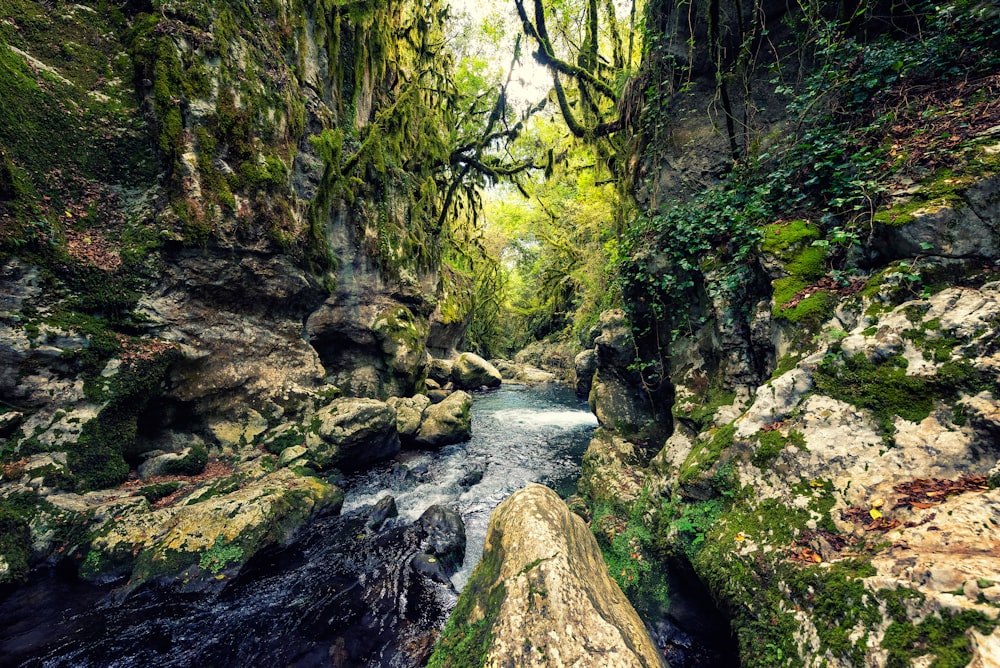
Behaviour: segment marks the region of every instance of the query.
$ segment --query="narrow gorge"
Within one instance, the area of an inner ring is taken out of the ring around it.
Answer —
[[[752,0],[512,0],[492,6],[447,0],[1,0],[0,5],[0,636],[0,666],[499,666],[984,667],[1000,665],[1000,11],[991,0]]]

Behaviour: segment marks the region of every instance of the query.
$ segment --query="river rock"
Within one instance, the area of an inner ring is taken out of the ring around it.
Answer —
[[[452,389],[438,388],[436,389],[427,389],[427,396],[433,404],[437,404],[443,401],[454,392]]]
[[[440,505],[432,505],[419,518],[418,523],[424,535],[423,543],[426,552],[436,558],[444,572],[450,575],[454,574],[461,565],[465,556],[466,540],[466,531],[464,522],[457,511]]]
[[[116,574],[130,574],[130,588],[152,579],[163,579],[180,586],[200,587],[213,582],[218,574],[235,574],[256,553],[265,546],[287,544],[307,520],[319,514],[337,511],[344,497],[340,489],[317,478],[298,475],[286,468],[259,477],[229,492],[213,496],[210,489],[192,493],[187,504],[150,511],[140,506],[133,506],[131,512],[122,511],[107,522],[90,544],[90,551],[81,568],[82,577],[96,579]],[[261,473],[255,462],[236,475],[253,476]],[[214,489],[226,489],[224,484]]]
[[[452,365],[451,378],[457,388],[467,390],[482,387],[498,387],[502,382],[502,377],[499,371],[483,358],[473,353],[466,352],[459,355]]]
[[[431,399],[423,394],[418,394],[412,397],[392,397],[386,402],[396,410],[396,421],[397,431],[401,439],[411,439],[415,437],[420,426],[425,410],[431,405]]]
[[[414,556],[410,563],[412,569],[416,572],[435,581],[446,585],[450,584],[450,579],[442,566],[442,562],[437,558],[428,554],[422,553]]]
[[[378,500],[369,513],[366,523],[367,527],[374,530],[378,530],[384,524],[387,519],[398,516],[398,511],[394,497],[390,495],[385,495]]]
[[[664,666],[663,662],[638,615],[609,574],[597,542],[581,518],[573,514],[554,491],[534,483],[510,496],[492,513],[483,557],[461,595],[454,615],[432,658],[446,665],[467,665],[458,653],[467,643],[476,643],[476,652],[482,651],[482,665],[489,667],[512,666],[571,666],[601,668]]]
[[[439,403],[429,406],[424,413],[424,417],[416,436],[415,443],[423,447],[439,447],[467,440],[471,437],[471,417],[472,397],[466,392],[460,390],[450,394]]]
[[[301,460],[308,452],[308,448],[303,445],[294,445],[286,448],[279,453],[277,464],[280,468],[288,465]]]
[[[396,415],[391,406],[378,400],[359,398],[344,398],[335,400],[315,414],[318,425],[315,438],[307,439],[307,446],[315,463],[322,468],[339,467],[349,469],[359,468],[376,461],[390,457],[400,450],[400,444],[396,429]]]
[[[482,479],[484,475],[484,470],[481,468],[475,468],[462,476],[458,482],[459,486],[467,489],[479,483]]]

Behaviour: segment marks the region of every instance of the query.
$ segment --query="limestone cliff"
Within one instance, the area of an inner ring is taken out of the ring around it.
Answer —
[[[40,560],[59,558],[46,547],[25,547],[38,498],[116,487],[130,477],[200,475],[210,454],[243,459],[323,440],[321,410],[339,395],[384,399],[422,390],[428,348],[444,355],[453,349],[470,314],[470,277],[443,261],[455,244],[445,211],[460,200],[449,171],[455,122],[450,57],[442,49],[442,24],[447,12],[439,2],[332,2],[325,0],[195,0],[62,3],[11,0],[0,11],[0,459],[3,464],[4,563],[0,580],[15,579]],[[107,527],[91,521],[93,504],[74,504],[73,531],[48,547],[70,555]],[[348,468],[364,463],[340,455],[297,468],[303,474],[334,465]],[[394,429],[385,442],[398,449]],[[383,405],[386,425],[395,414]]]
[[[603,318],[606,342],[627,314],[639,362],[602,356],[598,338],[591,400],[603,426],[586,455],[581,491],[589,498],[600,543],[622,574],[646,574],[648,559],[690,567],[729,615],[744,666],[992,665],[1000,647],[997,607],[1000,566],[993,538],[997,522],[997,412],[1000,407],[996,343],[1000,210],[997,8],[991,3],[921,4],[917,15],[885,3],[819,3],[815,14],[779,3],[659,3],[653,3],[659,30],[650,70],[657,81],[658,103],[647,106],[646,147],[637,157],[637,194],[645,210],[626,241],[628,261],[621,266],[627,311]],[[666,434],[658,441],[626,419],[645,402]],[[635,600],[649,594],[626,578],[622,585]],[[615,387],[626,378],[634,401]],[[797,39],[813,34],[818,52]],[[810,33],[805,21],[835,32]]]

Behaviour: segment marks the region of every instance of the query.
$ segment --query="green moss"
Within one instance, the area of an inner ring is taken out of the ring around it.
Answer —
[[[925,323],[919,323],[919,328],[909,329],[902,332],[903,338],[910,340],[917,349],[921,351],[925,360],[941,363],[951,360],[953,349],[962,342],[958,339],[944,336],[939,332],[940,323],[936,319]]]
[[[598,503],[589,511],[592,519],[590,524],[610,574],[635,608],[644,616],[652,616],[665,613],[669,607],[669,591],[664,564],[657,561],[651,551],[655,543],[652,531],[646,524],[645,517],[650,509],[645,492],[628,511],[607,503]]]
[[[884,437],[890,441],[895,432],[894,421],[895,416],[918,422],[928,417],[933,406],[934,399],[941,394],[941,389],[929,378],[906,375],[907,361],[899,356],[877,363],[870,361],[862,353],[841,361],[831,358],[824,360],[817,369],[814,380],[818,391],[872,412]]]
[[[122,365],[110,381],[96,389],[94,381],[90,382],[90,396],[98,395],[107,402],[98,415],[84,424],[77,442],[68,452],[67,463],[78,480],[78,489],[86,491],[110,487],[122,483],[127,477],[129,468],[126,458],[133,458],[140,453],[135,450],[138,418],[149,403],[162,393],[161,383],[177,353],[173,348],[163,353]]]
[[[671,408],[672,413],[675,418],[686,422],[696,431],[701,431],[709,426],[719,408],[723,406],[731,405],[736,397],[736,392],[722,386],[723,373],[712,374],[712,381],[706,385],[696,380],[689,384],[693,394],[682,401],[675,402]]]
[[[483,666],[492,641],[492,629],[506,596],[506,590],[503,582],[497,582],[500,572],[502,549],[502,538],[498,532],[493,532],[491,539],[451,614],[428,662],[428,668],[474,668]],[[474,622],[469,621],[474,609],[482,609],[483,617]]]
[[[997,620],[990,619],[981,612],[968,610],[956,613],[943,610],[938,613],[929,615],[916,625],[905,619],[897,619],[886,630],[881,646],[888,651],[887,666],[891,668],[906,668],[917,657],[931,655],[935,657],[930,668],[961,668],[967,665],[971,659],[970,641],[966,634],[969,629],[974,628],[984,635],[989,635],[998,624]]]
[[[826,567],[808,567],[800,570],[790,569],[785,580],[789,590],[791,601],[808,610],[819,637],[821,651],[828,651],[836,658],[845,660],[851,665],[862,666],[868,651],[868,630],[877,627],[883,618],[877,598],[865,586],[861,578],[875,574],[868,562],[838,562]]]
[[[812,285],[826,274],[825,264],[828,253],[826,247],[806,243],[820,238],[820,231],[815,225],[802,221],[793,221],[786,224],[767,226],[763,250],[775,254],[782,263],[786,276],[772,281],[773,316],[795,323],[802,322],[817,324],[832,313],[834,296],[821,290],[803,299],[792,308],[785,307],[801,291]]]
[[[208,450],[203,444],[197,443],[192,445],[188,454],[179,460],[169,462],[163,467],[163,475],[183,475],[188,476],[200,474],[204,469],[208,459]]]
[[[678,481],[683,484],[699,478],[713,465],[718,461],[724,451],[732,446],[734,442],[736,429],[734,425],[730,424],[713,430],[711,436],[696,443],[680,468]]]
[[[764,228],[764,232],[761,244],[762,251],[779,256],[787,256],[782,259],[791,260],[794,255],[788,256],[788,250],[800,247],[804,244],[820,238],[820,230],[815,224],[802,220],[793,220],[787,222],[768,225]]]
[[[136,495],[143,496],[151,505],[163,498],[172,494],[182,487],[183,483],[175,480],[170,482],[148,485],[139,488]]]
[[[899,227],[910,223],[915,219],[913,213],[923,209],[932,209],[942,207],[957,207],[964,204],[961,193],[974,181],[967,176],[958,174],[949,169],[941,169],[932,178],[921,184],[919,191],[911,200],[877,212],[873,220],[880,224]]]
[[[791,308],[775,305],[775,316],[793,323],[799,323],[817,325],[828,319],[833,313],[836,307],[837,299],[835,295],[825,290],[819,290],[804,298]]]
[[[767,468],[778,456],[785,447],[791,445],[801,450],[806,450],[805,438],[801,432],[793,431],[786,437],[778,430],[771,431],[759,431],[756,437],[759,443],[751,460],[754,465],[762,469]]]
[[[304,444],[304,436],[301,430],[296,426],[292,426],[279,435],[264,442],[264,446],[267,452],[271,454],[278,455],[287,448]]]

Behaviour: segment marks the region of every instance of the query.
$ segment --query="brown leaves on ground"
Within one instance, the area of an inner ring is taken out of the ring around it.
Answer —
[[[829,558],[834,554],[838,557],[857,556],[866,546],[863,538],[837,533],[825,529],[805,530],[794,543],[788,555],[789,560],[806,564],[821,563],[825,561],[823,553]]]
[[[841,511],[841,518],[846,521],[850,521],[862,525],[866,531],[872,531],[885,532],[900,526],[901,522],[897,519],[884,516],[879,513],[879,517],[873,517],[871,509],[855,507],[851,507]]]
[[[893,508],[906,507],[925,509],[943,502],[949,497],[971,491],[984,491],[988,489],[986,476],[978,475],[968,475],[953,481],[942,479],[925,479],[919,478],[912,481],[894,486],[894,491],[903,495],[895,504]]]
[[[82,264],[89,265],[108,272],[113,272],[120,268],[122,264],[119,249],[105,238],[103,234],[97,230],[76,231],[68,228],[65,233],[67,253]]]
[[[151,361],[168,352],[176,349],[176,344],[158,339],[133,339],[123,335],[117,335],[118,340],[121,347],[119,358],[123,364],[130,365],[140,361]]]
[[[894,113],[896,117],[887,134],[893,139],[889,155],[907,170],[917,168],[934,170],[953,166],[957,161],[962,143],[991,131],[1000,125],[1000,75],[992,75],[980,79],[960,81],[956,83],[910,86],[902,86],[890,92],[886,99],[878,109],[879,114]],[[880,132],[875,140],[881,142],[886,135]]]

